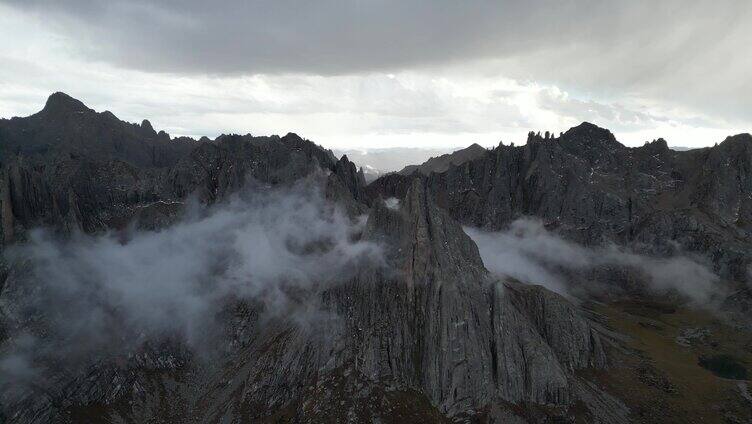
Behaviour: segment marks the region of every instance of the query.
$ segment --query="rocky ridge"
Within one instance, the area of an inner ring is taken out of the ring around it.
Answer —
[[[500,145],[480,157],[449,167],[447,171],[409,177],[390,175],[382,177],[370,184],[367,190],[372,197],[401,197],[413,177],[425,179],[429,191],[438,205],[463,224],[495,230],[502,229],[517,218],[531,216],[542,220],[547,227],[572,240],[589,245],[613,242],[653,254],[665,255],[675,253],[677,248],[711,257],[716,272],[730,281],[746,282],[752,251],[752,235],[749,224],[752,215],[752,135],[741,134],[728,138],[714,147],[673,152],[662,138],[633,149],[620,144],[609,131],[587,122],[565,132],[558,137],[530,133],[526,145]]]

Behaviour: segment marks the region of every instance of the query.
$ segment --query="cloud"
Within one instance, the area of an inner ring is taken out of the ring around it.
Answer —
[[[92,236],[80,234],[69,239],[61,239],[45,229],[33,231],[25,244],[14,247],[7,256],[16,264],[0,299],[0,310],[14,329],[9,348],[0,361],[0,380],[9,382],[11,378],[32,374],[33,366],[54,363],[61,367],[74,367],[111,354],[123,356],[147,343],[158,343],[168,338],[193,346],[211,346],[210,338],[222,329],[214,319],[227,305],[238,299],[258,305],[264,318],[287,317],[302,324],[321,313],[309,294],[342,280],[361,266],[382,266],[382,249],[374,243],[357,240],[365,219],[353,221],[322,196],[317,179],[308,179],[289,188],[248,190],[226,202],[207,208],[196,204],[187,208],[185,217],[176,224],[160,231],[130,231]],[[41,360],[48,355],[57,360]]]
[[[177,74],[241,75],[295,73],[314,75],[343,75],[455,66],[487,73],[492,70],[511,78],[550,83],[572,91],[591,93],[595,98],[636,96],[644,100],[653,99],[735,119],[752,120],[749,96],[743,94],[752,91],[748,77],[752,64],[745,52],[752,39],[746,24],[752,16],[752,5],[744,0],[730,0],[721,4],[702,1],[625,2],[619,1],[534,2],[515,0],[496,2],[415,1],[407,3],[395,0],[294,2],[226,1],[220,6],[197,0],[183,1],[162,0],[154,2],[69,0],[65,1],[27,0],[7,2],[14,8],[43,16],[55,32],[72,40],[74,52],[90,61],[102,61],[130,69]]]
[[[0,52],[0,116],[28,115],[39,110],[50,92],[64,91],[98,110],[110,110],[123,119],[138,123],[145,118],[173,135],[213,136],[229,132],[263,135],[296,132],[330,148],[438,147],[461,148],[475,142],[490,148],[502,141],[522,144],[529,130],[561,132],[586,120],[611,129],[620,141],[633,146],[662,136],[672,145],[695,147],[711,145],[731,134],[750,131],[750,60],[743,52],[752,36],[740,23],[752,7],[748,2],[709,6],[670,1],[658,5],[635,2],[466,3],[413,2],[396,4],[390,1],[352,2],[281,3],[223,2],[222,8],[195,2],[0,1],[0,38],[13,39]],[[696,46],[681,40],[697,38]]]
[[[526,283],[539,284],[559,293],[569,295],[585,292],[594,293],[600,291],[611,282],[598,279],[618,278],[618,269],[630,270],[653,291],[664,293],[668,291],[677,292],[698,305],[708,305],[715,295],[720,294],[719,279],[701,260],[680,254],[669,257],[653,257],[636,253],[629,249],[613,245],[588,247],[566,240],[547,230],[539,221],[531,219],[520,219],[511,223],[508,230],[500,232],[489,232],[469,227],[464,229],[477,245],[486,268],[497,275],[511,277]],[[606,273],[593,273],[601,268]],[[613,292],[616,288],[612,286],[609,290]]]
[[[386,199],[385,198],[384,202],[387,208],[394,210],[399,210],[400,208],[400,200],[394,197],[391,197]]]

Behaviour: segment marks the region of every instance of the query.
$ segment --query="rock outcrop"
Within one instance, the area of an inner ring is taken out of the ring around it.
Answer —
[[[582,316],[564,299],[539,287],[524,288],[492,280],[481,261],[476,246],[451,217],[431,201],[421,180],[414,180],[400,209],[392,209],[378,203],[370,213],[364,237],[392,245],[390,263],[394,274],[368,273],[345,285],[330,291],[328,295],[337,300],[339,314],[351,317],[349,327],[362,329],[356,333],[359,362],[366,367],[360,371],[367,375],[393,379],[423,392],[444,412],[454,415],[470,410],[477,410],[501,400],[514,403],[524,401],[543,404],[566,405],[573,400],[569,388],[569,372],[579,368],[604,366],[605,358],[599,336]],[[563,330],[572,337],[564,341]]]

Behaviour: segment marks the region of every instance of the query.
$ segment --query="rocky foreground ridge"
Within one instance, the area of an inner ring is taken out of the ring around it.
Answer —
[[[615,366],[611,352],[627,351],[621,335],[608,328],[596,314],[542,287],[496,278],[486,270],[475,243],[463,232],[461,224],[500,229],[520,216],[537,216],[559,234],[589,245],[609,240],[654,254],[669,254],[678,246],[709,256],[723,280],[739,286],[733,308],[744,304],[752,217],[752,139],[748,134],[731,137],[715,147],[684,152],[671,151],[662,139],[634,149],[620,145],[609,131],[585,123],[557,137],[530,134],[526,146],[500,146],[439,172],[387,175],[368,185],[354,164],[294,134],[266,137],[223,135],[214,140],[172,139],[145,121],[139,125],[122,122],[109,112],[97,113],[63,93],[55,93],[39,114],[0,121],[0,213],[4,246],[24,242],[34,227],[53,227],[63,238],[78,231],[95,234],[132,225],[147,231],[165,228],[178,220],[189,197],[208,204],[219,203],[251,181],[266,187],[288,185],[313,173],[323,174],[322,191],[351,218],[368,215],[358,239],[384,246],[384,264],[363,265],[340,281],[305,288],[291,296],[305,305],[312,298],[324,317],[305,327],[288,316],[267,315],[267,305],[252,298],[229,299],[218,319],[222,329],[211,342],[219,348],[205,353],[174,339],[147,340],[121,356],[93,356],[74,370],[48,363],[40,380],[24,387],[2,388],[0,411],[7,422],[373,422],[538,422],[548,420],[613,423],[635,421],[635,411],[591,377]],[[36,284],[22,263],[5,262],[0,294],[0,352],[10,352],[27,332],[55,341],[43,310],[29,316],[17,307]]]

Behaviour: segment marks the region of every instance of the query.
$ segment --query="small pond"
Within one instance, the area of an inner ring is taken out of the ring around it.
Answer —
[[[731,355],[721,354],[722,355],[703,356],[699,358],[698,364],[704,368],[712,372],[717,376],[728,379],[741,380],[747,380],[749,377],[748,371],[745,367],[738,359]]]

